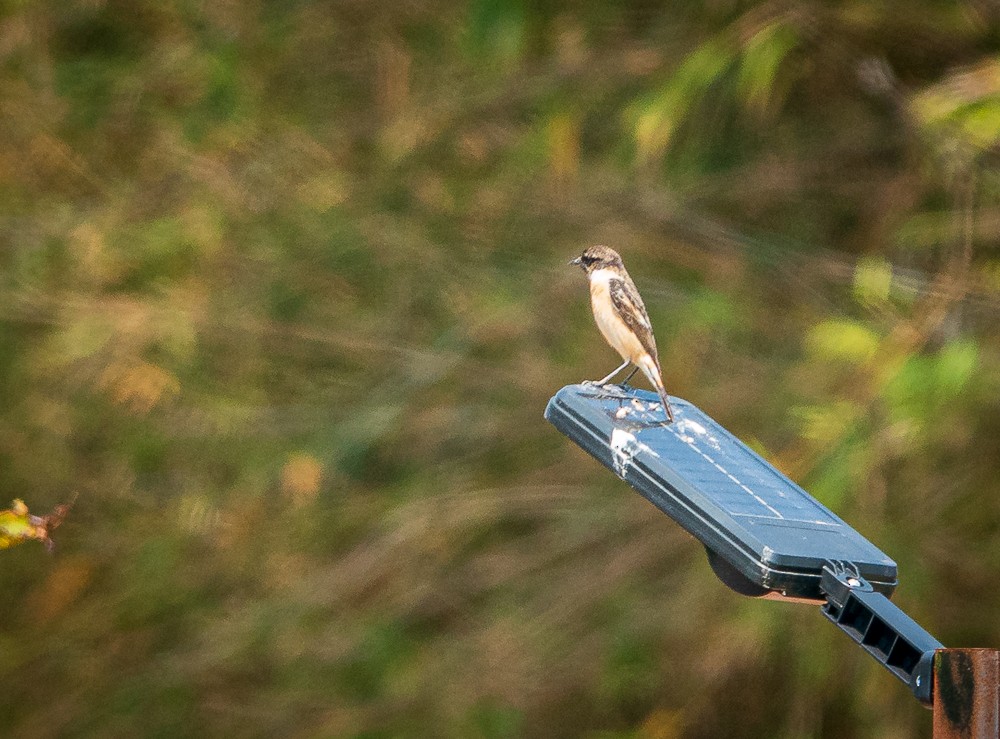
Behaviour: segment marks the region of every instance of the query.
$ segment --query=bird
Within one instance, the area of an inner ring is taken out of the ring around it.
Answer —
[[[589,282],[592,308],[596,324],[605,339],[623,357],[624,363],[601,380],[592,383],[603,386],[630,364],[636,365],[632,373],[626,378],[625,383],[634,375],[637,369],[642,371],[656,390],[661,400],[668,423],[673,423],[674,417],[664,385],[654,337],[650,320],[637,288],[628,273],[621,257],[615,250],[603,245],[590,246],[568,264],[578,266],[586,273]]]

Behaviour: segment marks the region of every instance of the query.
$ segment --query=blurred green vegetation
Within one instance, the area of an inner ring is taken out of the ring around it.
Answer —
[[[886,673],[810,608],[739,599],[714,580],[696,543],[541,420],[546,399],[563,384],[603,375],[618,361],[593,327],[582,277],[564,263],[592,242],[622,250],[651,311],[669,390],[702,406],[893,555],[903,577],[896,601],[948,646],[1000,646],[998,459],[1000,455],[1000,44],[993,4],[916,2],[904,8],[865,2],[560,3],[489,0],[363,3],[41,0],[0,5],[0,503],[20,497],[39,512],[80,493],[50,555],[30,542],[0,554],[0,713],[5,736],[900,737],[929,736],[929,715]]]

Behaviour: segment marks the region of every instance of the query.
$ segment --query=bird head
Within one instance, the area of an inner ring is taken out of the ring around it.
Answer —
[[[588,247],[579,257],[570,261],[569,264],[579,266],[588,274],[596,270],[604,268],[623,268],[623,263],[621,257],[617,252],[607,246],[599,245]]]

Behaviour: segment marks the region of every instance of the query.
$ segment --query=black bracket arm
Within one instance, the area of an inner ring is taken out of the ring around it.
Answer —
[[[884,595],[874,590],[850,563],[832,562],[823,567],[820,587],[828,599],[821,609],[825,616],[835,624],[893,674],[908,686],[916,698],[928,708],[933,704],[933,665],[935,651],[944,647],[939,642]]]

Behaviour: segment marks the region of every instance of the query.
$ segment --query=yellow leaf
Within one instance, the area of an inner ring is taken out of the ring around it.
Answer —
[[[798,417],[803,438],[827,444],[841,440],[856,421],[860,413],[860,408],[849,401],[840,401],[829,405],[799,407],[793,409],[793,413]]]
[[[856,265],[854,274],[853,289],[856,298],[863,304],[877,305],[888,301],[892,284],[893,272],[890,263],[882,257],[873,256],[861,259]]]
[[[322,465],[313,456],[303,453],[291,454],[282,471],[282,492],[289,497],[294,505],[302,505],[311,501],[316,497],[319,491],[322,478]]]
[[[822,322],[812,327],[806,338],[806,348],[818,358],[851,362],[861,362],[871,358],[879,348],[880,339],[871,329],[855,321],[844,319],[834,319]]]
[[[13,501],[11,509],[0,511],[0,548],[7,548],[32,538],[37,538],[37,526],[32,523],[27,507],[22,500],[18,499]]]
[[[38,516],[30,514],[29,509],[21,499],[15,499],[12,504],[10,509],[0,511],[0,549],[8,548],[29,540],[37,540],[43,542],[50,550],[53,545],[50,536],[51,531],[60,524],[71,507],[73,502],[56,506],[52,513],[44,516]]]
[[[574,116],[564,113],[552,117],[548,122],[547,132],[550,166],[554,179],[560,183],[569,182],[574,178],[578,170],[580,154],[579,129],[578,122]]]
[[[101,383],[110,393],[115,402],[128,407],[136,413],[146,413],[168,396],[176,395],[180,390],[180,384],[174,375],[162,368],[149,363],[140,361],[135,363],[123,364],[116,363],[106,368],[101,377]]]

